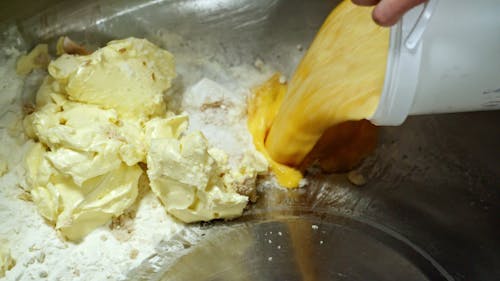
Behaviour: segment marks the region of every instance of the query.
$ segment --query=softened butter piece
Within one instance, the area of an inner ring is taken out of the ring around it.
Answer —
[[[109,221],[112,216],[118,216],[136,200],[138,180],[142,171],[137,163],[146,161],[145,124],[153,117],[167,116],[162,98],[163,93],[170,85],[170,81],[175,75],[172,55],[144,40],[131,38],[123,40],[111,42],[105,47],[88,56],[64,55],[51,63],[48,75],[37,93],[35,112],[26,117],[23,123],[26,134],[37,142],[26,156],[25,163],[30,192],[40,214],[53,224],[68,240],[79,240],[93,229]]]
[[[41,186],[45,186],[49,183],[50,177],[52,173],[52,168],[48,160],[44,156],[46,150],[44,146],[40,143],[35,143],[30,149],[26,155],[24,160],[24,164],[26,171],[26,179],[28,184],[30,188]]]
[[[225,180],[224,175],[230,174],[225,152],[209,147],[203,135],[199,132],[184,136],[188,123],[188,116],[184,114],[178,115],[166,111],[162,97],[174,76],[173,59],[169,53],[144,40],[131,38],[112,42],[105,47],[87,56],[63,55],[49,65],[50,76],[45,79],[37,94],[35,112],[26,117],[23,124],[27,135],[37,141],[25,158],[28,182],[33,200],[40,214],[53,224],[68,240],[78,240],[97,227],[109,221],[112,216],[118,216],[134,202],[137,196],[138,181],[142,172],[138,162],[146,162],[152,190],[158,195],[168,212],[185,222],[206,221],[217,218],[231,218],[240,216],[248,201],[248,197],[238,194],[235,185]]]
[[[178,139],[188,127],[188,115],[174,115],[169,117],[161,118],[154,118],[148,121],[145,125],[145,140],[146,150],[149,151],[151,142],[154,139],[166,139],[173,138]]]
[[[148,166],[148,174],[152,190],[160,199],[168,212],[182,221],[186,222],[205,221],[220,218],[233,218],[241,215],[248,201],[248,197],[239,194],[229,186],[225,185],[222,177],[226,171],[223,166],[219,164],[210,153],[207,141],[201,133],[197,131],[178,139],[172,138],[157,138],[151,140],[151,147],[147,156]],[[217,158],[224,158],[218,154]]]
[[[50,61],[50,57],[48,53],[48,44],[38,44],[32,51],[26,55],[21,56],[17,62],[16,69],[17,74],[22,75],[26,75],[30,73],[34,69],[46,68]]]
[[[55,225],[69,240],[78,240],[96,227],[105,223],[114,215],[119,215],[134,202],[138,191],[137,184],[142,171],[138,165],[130,166],[121,164],[115,169],[103,175],[92,178],[86,181],[79,187],[71,178],[58,171],[47,159],[47,153],[44,146],[39,143],[35,143],[25,158],[27,173],[27,181],[32,188],[31,194],[40,214]]]
[[[112,216],[118,216],[127,208],[131,206],[137,197],[138,189],[138,181],[142,171],[138,165],[130,166],[122,164],[117,169],[105,174],[91,179],[87,181],[80,187],[70,179],[62,175],[53,168],[50,178],[50,182],[44,186],[35,186],[31,191],[33,201],[36,205],[40,214],[53,223],[63,236],[70,240],[79,240],[94,229],[110,220]]]
[[[122,214],[124,210],[130,207],[136,199],[138,192],[138,182],[142,172],[141,168],[137,165],[129,166],[122,164],[119,168],[104,175],[90,179],[84,183],[82,187],[77,186],[60,178],[53,182],[61,196],[64,209],[57,220],[56,229],[59,229],[64,236],[71,240],[78,240],[97,227],[107,222],[114,216],[118,216]]]
[[[138,156],[129,167],[119,151],[126,146],[134,145],[127,142],[127,136],[122,136],[122,128],[113,122],[114,113],[89,105],[69,102],[60,107],[51,102],[33,114],[33,125],[35,134],[41,142],[35,144],[26,157],[27,180],[31,187],[31,194],[40,214],[53,223],[60,232],[70,240],[78,240],[95,228],[107,222],[113,216],[117,216],[133,204],[137,195],[137,184],[142,171],[136,163],[145,156]],[[141,142],[143,134],[139,129],[135,142]]]
[[[70,177],[79,185],[90,178],[104,174],[117,168],[121,162],[119,151],[121,146],[125,144],[125,140],[120,139],[120,128],[113,122],[118,119],[115,111],[111,110],[105,110],[92,105],[70,102],[68,101],[59,106],[53,103],[49,103],[33,114],[32,121],[34,131],[39,140],[51,149],[44,155],[59,172]]]
[[[149,116],[163,113],[165,109],[163,94],[171,86],[171,81],[175,76],[175,72],[173,56],[168,52],[143,39],[129,38],[109,42],[106,47],[102,48],[87,56],[75,56],[65,54],[49,64],[48,68],[50,75],[63,84],[63,91],[68,95],[70,100],[97,105],[105,109],[113,108],[122,116],[134,117]]]

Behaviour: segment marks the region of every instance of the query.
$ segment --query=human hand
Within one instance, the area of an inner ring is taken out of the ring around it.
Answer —
[[[395,24],[403,15],[406,12],[412,8],[422,3],[426,2],[426,0],[352,0],[352,2],[358,5],[365,6],[371,6],[376,5],[372,13],[373,20],[378,24],[382,26],[390,26]]]

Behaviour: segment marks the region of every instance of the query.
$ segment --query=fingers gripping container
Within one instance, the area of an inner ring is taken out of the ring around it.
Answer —
[[[500,0],[431,0],[410,10],[391,30],[389,51],[384,85],[377,110],[370,119],[375,125],[400,125],[410,115],[471,111],[479,111],[500,109]]]

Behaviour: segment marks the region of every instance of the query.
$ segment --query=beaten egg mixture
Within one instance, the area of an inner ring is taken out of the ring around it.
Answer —
[[[333,171],[337,167],[350,169],[373,147],[374,129],[367,121],[351,122],[370,118],[376,110],[384,80],[389,38],[389,30],[375,24],[371,17],[371,9],[357,6],[347,0],[342,3],[329,15],[297,69],[288,86],[280,85],[276,75],[256,90],[249,109],[249,128],[252,133],[256,147],[266,156],[275,175],[282,186],[289,187],[297,187],[302,177],[300,171],[294,167],[301,165],[315,146],[322,147],[314,154],[327,158],[322,162]],[[336,136],[347,140],[333,147]],[[347,161],[347,164],[341,163],[334,157],[341,157],[340,161]],[[352,152],[346,153],[348,147]]]
[[[162,202],[166,211],[183,222],[206,221],[219,218],[233,218],[241,215],[249,200],[248,196],[238,194],[238,187],[242,182],[255,181],[256,175],[267,170],[265,160],[241,163],[246,167],[229,168],[226,153],[209,145],[203,134],[199,131],[187,132],[190,117],[186,114],[175,114],[173,108],[169,108],[164,101],[164,94],[170,87],[175,75],[174,58],[170,53],[143,39],[130,38],[109,42],[106,46],[88,55],[63,54],[48,65],[48,74],[36,95],[35,110],[24,119],[25,133],[36,142],[26,156],[25,163],[32,199],[40,214],[50,222],[68,240],[78,240],[97,227],[120,215],[135,202],[138,192],[138,181],[143,173],[147,174],[151,189]],[[25,70],[31,55],[21,60],[20,69]],[[36,60],[32,60],[36,68]]]

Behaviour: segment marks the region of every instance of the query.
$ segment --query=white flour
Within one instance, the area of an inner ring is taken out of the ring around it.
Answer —
[[[0,137],[2,145],[0,149],[1,160],[7,164],[7,172],[0,179],[0,241],[7,241],[7,246],[16,262],[14,268],[6,272],[5,280],[122,280],[128,271],[154,252],[155,246],[162,240],[167,239],[184,227],[167,215],[155,196],[149,190],[134,207],[135,219],[125,218],[118,222],[100,228],[94,231],[78,244],[69,243],[60,239],[54,229],[43,220],[32,203],[20,198],[28,198],[21,187],[25,186],[22,162],[23,156],[30,144],[23,137],[21,121],[23,115],[22,111],[21,96],[23,82],[15,73],[16,50],[10,50],[10,57],[3,65],[1,71],[0,92]]]
[[[52,226],[48,225],[38,213],[21,186],[26,187],[22,162],[23,156],[31,143],[26,141],[22,132],[22,97],[24,81],[15,74],[15,64],[19,51],[3,48],[0,55],[0,138],[0,168],[5,174],[0,174],[0,241],[5,241],[17,264],[1,280],[123,280],[129,271],[155,252],[155,247],[162,241],[167,240],[185,227],[166,214],[160,203],[147,187],[142,189],[142,197],[127,215],[92,232],[79,244],[69,243],[60,239]],[[182,101],[184,108],[190,115],[191,129],[199,129],[204,133],[211,144],[228,152],[230,162],[237,163],[245,152],[254,148],[246,128],[246,99],[249,92],[248,87],[266,78],[266,73],[259,72],[250,66],[229,69],[224,74],[229,81],[245,80],[247,84],[225,83],[223,87],[209,80],[203,80],[193,87],[188,89]],[[209,67],[222,68],[215,64]]]

